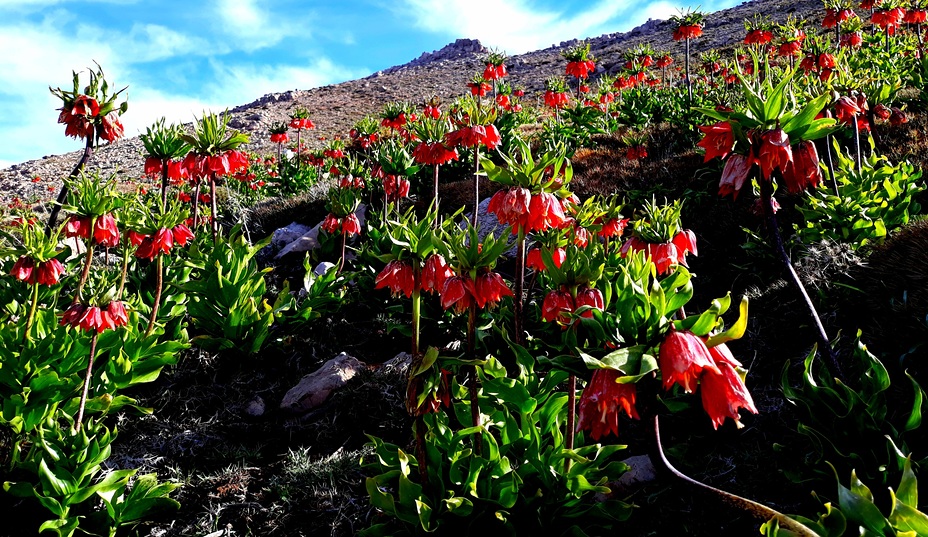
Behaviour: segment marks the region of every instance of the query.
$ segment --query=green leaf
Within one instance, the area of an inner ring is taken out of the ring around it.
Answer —
[[[924,536],[928,535],[928,516],[917,509],[903,502],[890,490],[893,502],[893,509],[888,520],[895,530],[903,532],[911,531],[920,536]]]
[[[905,374],[910,380],[912,384],[914,395],[914,401],[908,418],[904,427],[905,432],[914,430],[921,426],[922,418],[922,408],[924,396],[924,393],[920,386],[913,376],[906,371]]]
[[[725,331],[710,337],[707,341],[707,347],[712,347],[716,345],[741,338],[744,334],[746,330],[748,319],[748,311],[749,301],[747,297],[743,297],[739,307],[739,316],[737,321]]]
[[[895,494],[895,497],[904,504],[913,508],[918,508],[918,499],[917,480],[912,468],[911,455],[905,458],[903,473],[898,489]]]

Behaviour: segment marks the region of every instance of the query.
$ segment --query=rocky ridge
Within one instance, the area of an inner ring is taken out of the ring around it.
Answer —
[[[277,147],[268,141],[270,123],[288,119],[291,112],[299,106],[309,109],[318,128],[307,137],[311,146],[324,144],[318,137],[330,138],[346,133],[356,121],[369,114],[376,114],[388,101],[404,100],[419,104],[434,94],[447,103],[459,95],[474,73],[483,68],[480,56],[487,50],[478,40],[459,39],[439,50],[426,53],[408,63],[381,71],[362,79],[306,90],[295,90],[265,95],[250,103],[230,109],[232,126],[251,135],[252,142],[245,147],[254,152],[271,154]],[[820,0],[754,0],[707,16],[704,35],[693,44],[694,54],[709,49],[730,46],[740,41],[744,35],[743,21],[757,13],[769,14],[775,21],[784,21],[790,13],[810,20],[821,8]],[[78,159],[80,150],[17,164],[0,171],[0,199],[18,198],[31,203],[50,200]],[[670,21],[650,20],[627,32],[612,33],[588,39],[592,52],[599,60],[594,78],[599,74],[616,72],[623,62],[622,52],[646,42],[657,50],[665,50],[680,58],[684,46],[671,40]],[[571,40],[544,49],[513,56],[508,61],[511,85],[526,89],[526,99],[536,98],[539,104],[545,78],[563,73],[564,62],[560,52],[579,41]],[[97,148],[88,169],[97,170],[103,175],[115,174],[122,181],[131,182],[142,175],[142,144],[137,136]]]

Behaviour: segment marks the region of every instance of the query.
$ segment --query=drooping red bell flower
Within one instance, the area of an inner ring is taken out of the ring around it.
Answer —
[[[569,323],[570,319],[569,314],[573,312],[576,308],[575,302],[570,292],[563,288],[552,290],[546,294],[542,306],[542,319],[546,322],[552,322],[557,321],[563,324]]]
[[[193,233],[185,224],[178,224],[172,228],[173,242],[179,246],[184,246],[195,238]]]
[[[299,130],[304,129],[311,129],[315,128],[315,124],[308,118],[292,118],[288,127]]]
[[[489,63],[487,63],[483,74],[483,78],[489,81],[498,80],[508,75],[506,67],[504,64],[496,65]]]
[[[441,305],[446,310],[453,306],[457,313],[462,313],[468,310],[474,302],[473,294],[475,290],[474,283],[469,276],[462,276],[454,275],[446,279],[441,291],[440,296]]]
[[[289,135],[285,132],[283,133],[272,133],[270,136],[270,141],[273,143],[289,143]]]
[[[544,262],[540,248],[532,248],[527,252],[525,264],[526,268],[536,270],[543,273],[547,268]],[[552,250],[552,260],[556,268],[560,268],[566,259],[566,250],[560,246]]]
[[[718,157],[722,159],[729,155],[734,147],[734,136],[731,124],[726,121],[721,121],[713,125],[697,127],[705,134],[704,138],[696,145],[705,149],[705,153],[704,162],[707,162],[713,158]]]
[[[704,342],[701,338],[688,331],[679,331],[671,327],[659,349],[659,365],[664,389],[669,390],[674,384],[678,384],[688,393],[692,393],[696,388],[697,382],[705,370],[721,374]]]
[[[551,193],[544,192],[532,196],[529,206],[529,212],[527,224],[529,231],[545,231],[549,229],[562,227],[567,221],[562,205],[557,197]]]
[[[394,297],[402,293],[408,298],[412,296],[415,285],[414,275],[412,266],[408,262],[397,260],[393,260],[387,264],[375,280],[375,289],[389,288]]]
[[[566,70],[566,74],[569,76],[573,76],[579,79],[586,79],[595,69],[595,62],[590,60],[584,61],[571,61],[567,63]]]
[[[444,286],[446,280],[454,275],[453,271],[447,264],[443,256],[439,254],[432,254],[426,260],[421,275],[422,285],[422,289],[431,293],[440,293]]]
[[[414,149],[412,155],[416,162],[426,165],[442,165],[452,160],[458,160],[458,152],[454,149],[449,149],[439,142],[428,143],[426,142],[420,142]]]
[[[95,243],[104,247],[115,247],[119,241],[119,231],[113,214],[104,214],[96,219],[94,224],[93,237]]]
[[[604,308],[604,299],[602,293],[599,289],[586,286],[583,286],[578,289],[575,301],[576,308],[578,309],[585,306],[602,311]],[[591,318],[593,314],[591,310],[587,310],[581,314],[582,317]]]
[[[341,231],[345,236],[349,237],[357,235],[361,232],[360,221],[355,213],[349,214],[342,220]]]
[[[678,41],[688,39],[699,38],[702,34],[702,27],[699,25],[687,25],[683,26],[680,26],[673,31],[673,40]]]
[[[744,425],[740,422],[739,409],[743,408],[754,414],[758,413],[751,396],[740,376],[734,368],[740,364],[732,357],[730,352],[723,343],[708,350],[716,365],[718,372],[707,368],[700,381],[700,390],[703,407],[711,419],[715,429],[724,423],[726,418],[731,418],[739,429]]]
[[[501,140],[500,133],[495,125],[490,124],[488,125],[481,125],[465,126],[455,131],[448,133],[445,137],[445,142],[447,146],[451,147],[459,145],[468,148],[482,144],[491,150],[496,148]]]
[[[794,57],[798,56],[801,52],[802,48],[802,42],[798,40],[786,42],[780,45],[778,49],[778,55],[782,57]]]
[[[624,219],[612,218],[603,223],[598,235],[603,238],[612,237],[621,237],[630,219]]]
[[[520,229],[524,231],[529,211],[529,207],[532,197],[530,191],[525,188],[516,186],[506,189],[497,191],[490,200],[487,210],[496,216],[500,224],[512,227],[512,233],[517,234]]]
[[[764,132],[760,137],[760,148],[758,152],[757,159],[760,166],[763,177],[769,180],[774,170],[777,169],[783,171],[792,160],[792,154],[789,137],[782,129],[774,129]]]
[[[671,241],[675,246],[681,258],[689,253],[698,256],[697,244],[695,235],[692,230],[680,230],[672,239]],[[685,261],[681,263],[685,265]]]
[[[620,253],[621,257],[625,257],[631,252],[638,252],[643,251],[647,253],[655,267],[656,271],[660,275],[664,274],[670,271],[674,265],[680,265],[687,266],[685,260],[685,252],[677,248],[676,244],[672,241],[664,243],[650,243],[634,236],[629,238],[621,248]]]
[[[435,119],[439,119],[441,116],[441,111],[439,107],[431,104],[427,104],[423,110],[423,115],[430,118]]]
[[[902,110],[897,107],[892,107],[890,116],[889,121],[892,126],[898,126],[907,123],[908,119],[906,115]]]
[[[472,96],[482,97],[486,96],[488,92],[492,90],[492,86],[485,82],[471,82],[466,85],[470,88]]]
[[[613,369],[595,369],[590,381],[584,389],[579,402],[577,430],[590,431],[590,437],[597,442],[601,437],[611,435],[618,436],[618,412],[622,409],[629,418],[640,419],[635,407],[636,397],[636,385],[632,383],[619,383],[615,381],[621,376],[621,372]]]
[[[881,103],[880,103],[873,107],[873,113],[875,117],[880,120],[885,121],[889,119],[891,115],[891,111],[890,108]]]
[[[856,116],[860,114],[861,110],[854,99],[847,96],[842,96],[834,103],[835,115],[838,121],[843,124],[850,125],[852,124]]]
[[[496,96],[496,102],[499,107],[505,110],[509,110],[511,106],[510,98],[509,95],[501,94]]]
[[[554,108],[563,108],[569,104],[569,95],[565,92],[556,92],[549,90],[547,90],[544,95],[544,101],[545,105]]]
[[[124,128],[119,118],[119,114],[115,109],[104,116],[96,127],[96,133],[98,137],[111,143],[123,137],[124,133]]]
[[[844,33],[840,35],[839,43],[842,48],[856,48],[862,46],[862,36],[861,32],[850,32],[848,33]]]
[[[128,319],[124,305],[121,301],[113,300],[106,307],[90,306],[79,303],[74,303],[67,308],[60,322],[62,326],[69,325],[87,331],[94,330],[98,333],[127,324]]]
[[[474,298],[476,303],[479,308],[490,307],[494,306],[506,296],[513,297],[513,293],[505,283],[502,277],[497,272],[487,271],[477,276],[474,288]]]
[[[14,264],[10,273],[13,277],[29,284],[33,284],[37,281],[34,274],[35,270],[35,263],[32,257],[23,255]]]
[[[818,186],[822,178],[816,147],[811,141],[803,141],[796,145],[793,155],[793,159],[782,172],[789,193],[798,193]]]
[[[383,183],[386,195],[389,201],[395,203],[401,199],[409,196],[410,186],[409,180],[404,177],[389,174],[384,178]]]
[[[94,136],[95,130],[92,119],[98,115],[100,108],[99,104],[95,99],[85,95],[79,95],[70,106],[66,105],[60,109],[58,123],[66,125],[65,135],[71,137],[81,139],[85,139]]]
[[[341,226],[340,219],[330,212],[325,218],[320,227],[324,231],[330,234],[336,233],[340,230]]]
[[[92,230],[91,228],[92,218],[90,217],[81,217],[72,215],[69,218],[65,226],[64,231],[66,237],[76,237],[86,239],[90,239]]]
[[[916,25],[925,24],[928,19],[928,10],[921,8],[912,8],[907,10],[902,20],[903,23],[907,24]]]

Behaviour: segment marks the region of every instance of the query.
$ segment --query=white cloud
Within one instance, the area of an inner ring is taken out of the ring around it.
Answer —
[[[558,42],[582,36],[609,32],[608,21],[627,10],[631,5],[613,1],[601,1],[584,11],[575,14],[557,11],[543,11],[531,5],[528,0],[405,0],[404,13],[411,18],[414,24],[428,31],[445,33],[458,37],[476,38],[486,45],[499,47],[512,55],[545,47]]]
[[[223,24],[223,32],[234,40],[236,49],[251,52],[276,45],[288,37],[297,36],[308,38],[311,33],[309,23],[291,13],[283,14],[264,8],[266,4],[255,0],[217,0],[214,9]]]

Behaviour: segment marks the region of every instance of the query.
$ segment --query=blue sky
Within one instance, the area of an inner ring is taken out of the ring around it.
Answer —
[[[311,88],[363,77],[382,69],[409,61],[461,37],[480,39],[483,44],[516,54],[541,48],[569,39],[627,30],[651,18],[666,18],[688,3],[659,0],[217,0],[164,0],[0,0],[0,70],[4,75],[0,95],[6,104],[0,123],[0,170],[14,163],[82,148],[82,142],[63,137],[64,128],[56,124],[59,101],[49,93],[48,86],[70,88],[72,70],[82,71],[98,61],[112,85],[128,86],[129,111],[123,116],[127,136],[137,135],[161,116],[177,122],[188,121],[205,110],[218,111],[253,101],[267,93]],[[716,10],[736,4],[735,0],[702,1],[702,10]]]

